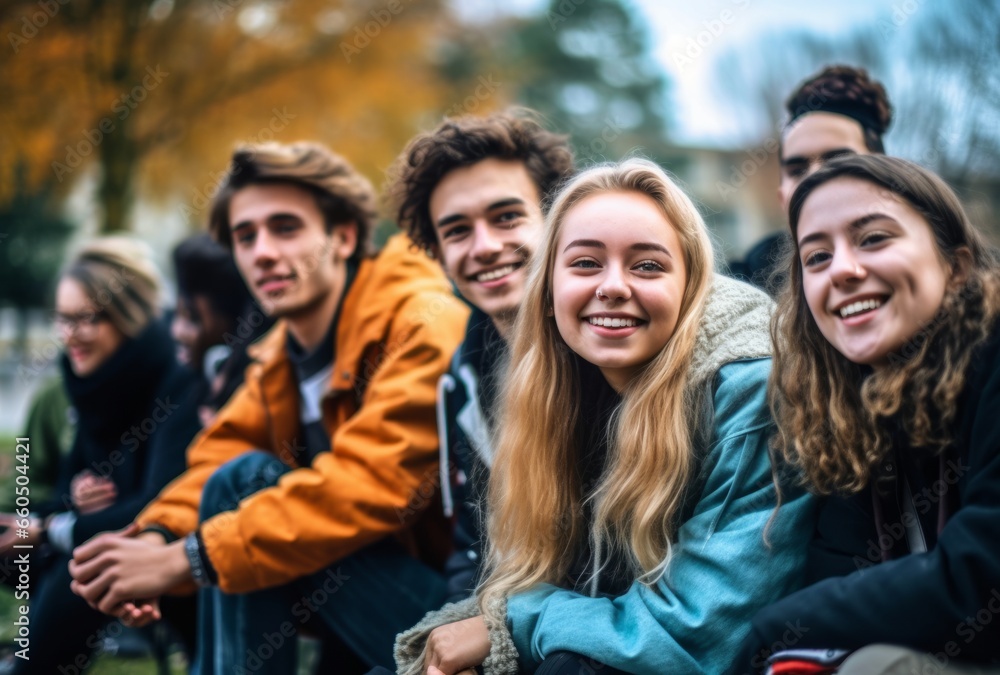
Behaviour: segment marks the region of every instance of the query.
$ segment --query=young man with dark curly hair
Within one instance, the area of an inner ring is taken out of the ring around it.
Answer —
[[[782,210],[786,212],[792,194],[798,185],[832,158],[852,154],[884,154],[883,136],[891,123],[893,111],[883,85],[872,79],[865,69],[842,65],[834,65],[825,68],[802,83],[794,90],[785,103],[788,120],[783,130],[780,149],[780,180],[778,195]],[[753,282],[774,294],[780,285],[780,279],[774,275],[788,235],[783,231],[767,237],[753,247],[736,270]]]
[[[318,630],[340,655],[337,664],[346,671],[391,661],[394,635],[443,602],[446,588],[439,572],[420,561],[441,566],[448,550],[449,531],[438,510],[429,508],[436,489],[438,439],[434,423],[435,387],[460,339],[467,314],[436,265],[399,235],[373,257],[366,246],[375,219],[375,195],[370,183],[340,157],[319,144],[273,144],[237,149],[228,177],[212,203],[210,231],[233,255],[238,269],[258,302],[279,323],[251,349],[256,362],[248,368],[245,383],[188,450],[188,470],[163,491],[125,532],[104,534],[77,548],[71,566],[75,591],[96,607],[134,624],[158,618],[157,598],[168,592],[199,586],[198,673],[295,673],[296,636],[303,627]]]
[[[791,195],[800,183],[832,158],[850,154],[885,154],[883,136],[892,122],[892,109],[883,85],[870,78],[866,69],[837,65],[827,67],[801,84],[790,96],[785,105],[789,119],[783,133],[781,147],[781,180],[779,188],[779,197],[783,210],[787,211]]]
[[[499,361],[523,295],[528,262],[543,227],[542,205],[548,194],[573,171],[573,156],[566,137],[544,130],[527,111],[510,111],[489,116],[447,119],[435,129],[414,138],[395,163],[390,193],[399,226],[405,229],[416,244],[438,260],[461,295],[473,308],[464,339],[438,389],[438,412],[441,453],[442,495],[447,516],[458,510],[453,552],[446,566],[449,601],[468,597],[477,582],[482,549],[480,506],[492,457],[490,443]]]

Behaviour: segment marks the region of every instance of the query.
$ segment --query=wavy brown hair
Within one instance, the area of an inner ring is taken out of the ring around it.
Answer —
[[[652,585],[664,572],[676,530],[676,518],[689,481],[695,440],[702,437],[700,407],[687,385],[690,365],[713,274],[713,251],[706,226],[691,200],[658,166],[645,160],[631,159],[620,164],[595,167],[580,174],[558,193],[549,214],[539,253],[533,259],[525,296],[513,332],[509,370],[502,394],[495,457],[489,484],[488,575],[481,592],[481,605],[487,613],[496,604],[490,602],[542,582],[563,583],[576,554],[590,537],[596,552],[619,551],[637,578]],[[679,235],[688,276],[676,329],[667,344],[621,393],[623,399],[606,428],[595,428],[593,419],[581,419],[595,388],[587,385],[588,364],[565,345],[552,314],[552,277],[565,215],[583,199],[602,192],[642,193],[653,200]],[[581,451],[593,437],[605,435],[608,445],[607,467],[592,495],[585,495],[580,475]],[[593,528],[587,527],[582,503],[589,497],[593,504]]]
[[[811,490],[822,494],[860,492],[870,481],[874,468],[892,448],[891,428],[904,429],[912,446],[937,454],[951,442],[950,431],[974,350],[985,341],[1000,310],[1000,274],[997,254],[969,221],[956,195],[939,177],[911,162],[882,155],[855,155],[835,159],[802,182],[791,198],[789,216],[793,242],[786,263],[789,280],[779,297],[771,329],[774,346],[774,358],[770,384],[770,403],[779,432],[775,441],[785,457],[801,467]],[[939,256],[962,275],[950,287],[934,318],[889,357],[889,365],[870,374],[869,369],[848,360],[824,338],[811,314],[803,292],[802,269],[796,235],[803,204],[819,186],[839,178],[858,178],[888,191],[918,212],[930,226]]]
[[[233,196],[247,186],[267,184],[286,184],[294,186],[311,193],[323,218],[328,233],[337,225],[352,223],[357,227],[357,245],[349,260],[360,260],[371,253],[371,236],[377,219],[376,196],[372,184],[343,157],[333,152],[323,145],[315,142],[300,142],[288,144],[272,142],[255,145],[243,145],[234,150],[229,170],[211,202],[208,230],[213,237],[228,250],[233,246],[229,218],[229,207]]]

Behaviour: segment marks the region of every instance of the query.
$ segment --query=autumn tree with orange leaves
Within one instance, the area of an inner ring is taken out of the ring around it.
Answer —
[[[256,2],[240,0],[18,0],[6,3],[0,25],[6,52],[0,63],[0,124],[5,131],[0,142],[0,203],[10,202],[14,173],[24,167],[26,187],[36,193],[64,194],[84,176],[94,175],[104,231],[127,229],[130,204],[138,196],[150,200],[169,200],[192,224],[202,221],[205,207],[234,145],[239,142],[317,138],[341,152],[378,183],[384,169],[421,122],[436,118],[452,104],[435,59],[436,40],[446,35],[453,20],[439,1],[387,0]],[[483,110],[505,103],[498,97],[483,104]]]

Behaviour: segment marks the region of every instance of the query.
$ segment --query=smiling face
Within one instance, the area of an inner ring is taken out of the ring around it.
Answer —
[[[792,195],[800,183],[832,158],[852,154],[869,154],[862,127],[857,121],[843,115],[825,112],[813,112],[802,116],[793,123],[783,135],[781,151],[781,179],[779,189],[779,198],[782,208],[786,213]]]
[[[952,277],[951,267],[940,254],[929,225],[921,215],[894,194],[866,181],[847,177],[835,179],[816,188],[802,206],[797,234],[805,299],[820,331],[831,344],[850,361],[878,368],[886,364],[890,354],[899,350],[931,322],[941,306]]]
[[[229,216],[235,260],[242,276],[261,306],[271,315],[288,319],[290,327],[318,322],[320,335],[330,322],[346,282],[346,260],[354,252],[358,232],[353,224],[335,225],[329,233],[313,195],[294,184],[251,184],[235,193],[230,201]],[[313,326],[307,326],[308,332],[314,333]]]
[[[58,284],[56,296],[56,326],[65,349],[72,370],[78,377],[86,377],[92,374],[114,354],[125,340],[125,336],[89,299],[80,283],[70,277],[64,277]]]
[[[503,334],[513,320],[523,295],[527,260],[534,250],[543,225],[539,193],[523,162],[491,158],[449,172],[439,181],[430,198],[429,210],[437,235],[437,254],[447,274],[463,297],[491,317]]]
[[[560,334],[570,348],[583,359],[597,366],[610,384],[618,391],[623,390],[639,371],[659,353],[671,338],[677,325],[687,281],[687,274],[682,247],[676,230],[651,198],[638,192],[604,192],[587,196],[565,213],[558,239],[551,284],[554,316]]]

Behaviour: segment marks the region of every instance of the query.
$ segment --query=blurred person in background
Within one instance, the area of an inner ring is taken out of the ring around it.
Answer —
[[[173,251],[173,260],[178,288],[177,306],[171,322],[171,332],[178,346],[177,360],[203,376],[199,400],[199,418],[206,427],[243,381],[244,371],[252,361],[246,349],[273,325],[274,320],[266,316],[250,294],[230,253],[205,232],[184,239]]]
[[[51,498],[57,482],[62,459],[69,454],[75,433],[75,412],[69,402],[61,376],[57,373],[45,376],[33,395],[28,407],[27,419],[19,436],[31,439],[30,489],[32,502],[45,503]],[[12,455],[2,471],[4,478],[0,483],[0,513],[14,511],[16,507],[16,478],[19,474],[16,470]]]
[[[789,201],[796,187],[806,178],[834,157],[855,154],[884,154],[883,137],[892,121],[893,111],[883,84],[870,78],[866,69],[843,65],[834,65],[825,68],[799,85],[785,103],[788,120],[782,133],[780,152],[780,178],[778,196],[783,212],[787,214]],[[783,230],[768,236],[753,246],[742,261],[731,263],[731,272],[775,295],[784,281],[782,256],[791,244],[787,233]]]
[[[54,673],[64,666],[82,670],[90,663],[92,651],[100,644],[100,629],[110,620],[71,592],[68,566],[71,550],[102,531],[120,529],[129,523],[185,465],[184,450],[199,429],[194,396],[196,377],[177,363],[168,327],[161,317],[161,281],[147,247],[125,238],[104,238],[83,247],[61,275],[56,294],[56,327],[65,349],[61,364],[65,388],[78,420],[72,450],[61,467],[54,497],[46,504],[32,504],[26,538],[15,533],[27,514],[20,510],[0,516],[7,529],[0,537],[0,553],[11,554],[13,544],[46,545],[52,554],[33,556],[31,599],[31,660],[14,658],[12,673]]]

